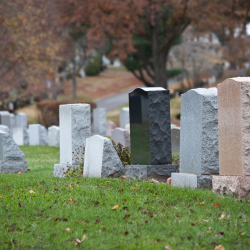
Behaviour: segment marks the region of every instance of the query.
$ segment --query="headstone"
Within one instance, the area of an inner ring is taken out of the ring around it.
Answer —
[[[104,108],[95,108],[97,109],[93,109],[93,131],[95,134],[104,135],[106,134],[106,109]]]
[[[48,136],[49,146],[59,147],[60,145],[60,127],[58,126],[52,126],[48,128]]]
[[[116,124],[112,121],[108,120],[106,123],[106,136],[111,137],[111,131],[116,128]]]
[[[172,165],[171,139],[170,112],[170,98],[169,91],[162,88],[157,87],[155,88],[138,88],[129,94],[130,127],[131,149],[131,165],[126,166],[126,176],[130,178],[148,179],[154,176],[161,181],[166,181],[170,176],[171,172],[177,171],[179,165]]]
[[[11,129],[15,128],[16,126],[16,119],[15,114],[11,113],[10,112],[11,125]]]
[[[60,105],[59,112],[60,138],[60,164],[54,164],[54,177],[64,177],[66,172],[69,168],[78,167],[80,166],[81,160],[83,153],[84,148],[86,144],[86,139],[91,136],[91,121],[90,104],[69,104],[65,105]]]
[[[124,174],[124,168],[120,159],[115,150],[111,141],[107,138],[97,135],[87,139],[85,152],[84,165],[84,171],[83,176],[86,177],[118,177]]]
[[[178,127],[173,127],[175,128],[171,128],[171,140],[172,150],[172,154],[180,154],[180,128]]]
[[[14,141],[11,136],[7,133],[0,131],[0,173],[18,173],[19,171],[26,172],[27,170],[27,162],[23,159],[25,159],[25,157],[23,153],[19,147]]]
[[[194,187],[198,188],[202,187],[202,183],[204,184],[203,188],[212,187],[212,178],[206,175],[215,175],[219,173],[219,161],[218,138],[218,116],[217,93],[217,88],[212,88],[208,89],[200,88],[190,90],[184,94],[181,95],[181,119],[180,142],[180,173],[176,174],[172,174],[171,180],[173,186],[177,186]],[[210,184],[206,183],[210,180]]]
[[[20,127],[27,128],[28,126],[28,121],[27,116],[26,114],[21,112],[22,113],[18,113],[16,116],[16,127]]]
[[[125,129],[119,128],[115,128],[117,129],[112,130],[112,140],[114,140],[116,144],[120,143],[121,144],[125,147],[130,147],[130,136],[129,132]]]
[[[120,112],[120,126],[121,128],[125,128],[126,124],[129,124],[130,123],[129,112],[129,108],[127,107],[125,107],[121,109]]]
[[[119,59],[115,59],[113,63],[113,66],[116,67],[121,67],[121,63]]]
[[[241,198],[250,198],[250,156],[249,152],[250,144],[250,112],[249,114],[250,104],[249,94],[250,88],[250,77],[238,77],[236,78],[231,78],[227,79],[218,85],[218,106],[219,110],[218,114],[219,132],[219,176],[213,176],[213,191],[225,194],[232,194],[240,197]]]
[[[33,124],[29,125],[29,145],[33,146],[34,145],[48,145],[48,134],[47,129],[43,126],[39,124]]]
[[[0,111],[0,124],[3,125],[8,126],[11,130],[11,120],[10,113],[7,111]]]
[[[126,124],[125,128],[129,133],[130,135],[130,124]]]
[[[26,145],[30,144],[29,143],[29,134],[27,130],[27,129],[19,127],[20,128],[13,128],[12,131],[12,136],[17,145],[21,146]]]
[[[4,132],[9,134],[10,132],[10,128],[8,126],[4,125],[0,125],[0,131]]]

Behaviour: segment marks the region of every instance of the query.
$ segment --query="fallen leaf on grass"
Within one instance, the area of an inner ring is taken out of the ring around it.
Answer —
[[[129,234],[127,231],[124,233],[125,236]]]
[[[119,206],[118,204],[112,208],[112,210],[116,210]]]
[[[106,183],[111,183],[111,181],[106,181]]]
[[[170,245],[166,245],[165,248],[168,249],[172,249],[172,246]]]
[[[18,174],[18,175],[22,175],[22,169]]]
[[[83,235],[81,240],[77,239],[75,241],[75,246],[79,246],[87,237],[86,235]]]
[[[123,176],[122,176],[118,179],[123,180],[126,178]]]
[[[220,245],[219,245],[215,247],[214,250],[225,250],[224,246]]]
[[[130,190],[136,190],[138,188],[136,187],[131,187]]]
[[[69,202],[72,202],[72,199],[69,199]]]
[[[64,231],[70,231],[70,228],[65,228]]]
[[[72,183],[71,181],[67,187],[71,187]]]
[[[214,203],[213,206],[214,207],[220,207],[222,205],[218,203]]]
[[[29,167],[27,170],[28,171],[30,171]]]
[[[201,206],[205,205],[205,203],[203,202],[198,204]]]
[[[41,162],[40,158],[38,161]]]
[[[36,193],[32,190],[30,190],[29,193]]]
[[[151,179],[150,182],[153,183],[158,184],[162,184],[160,182],[154,179]]]
[[[203,219],[201,220],[208,223],[210,221],[208,220]]]
[[[54,221],[61,221],[63,219],[59,218],[55,218],[57,219],[54,219]]]
[[[21,203],[18,203],[19,207],[21,207]]]
[[[220,218],[218,219],[220,220],[230,218],[230,214],[226,215],[223,213],[222,213]]]

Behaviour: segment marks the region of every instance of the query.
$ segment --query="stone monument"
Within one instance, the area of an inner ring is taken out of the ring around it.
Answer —
[[[48,128],[48,142],[49,146],[59,147],[60,145],[60,127],[58,126],[52,126]]]
[[[48,145],[48,134],[47,129],[43,126],[39,124],[30,124],[29,127],[29,145]]]
[[[172,185],[176,186],[198,188],[212,188],[212,175],[215,175],[219,173],[219,161],[218,138],[218,115],[217,92],[217,88],[206,89],[202,88],[193,89],[181,95],[181,119],[180,142],[180,173],[173,173],[171,179]]]
[[[95,108],[97,109],[93,109],[93,132],[96,134],[102,135],[106,135],[106,109],[104,108]]]
[[[180,154],[180,128],[176,126],[177,127],[172,127],[171,125],[171,140],[172,150],[172,154]]]
[[[64,177],[66,171],[70,168],[76,167],[76,168],[80,166],[81,158],[83,154],[83,150],[86,144],[86,139],[91,136],[91,121],[90,104],[69,104],[65,105],[60,105],[59,110],[59,115],[60,137],[60,164],[54,164],[54,177]]]
[[[20,127],[18,128],[13,128],[12,131],[12,136],[17,145],[21,146],[26,145],[30,144],[29,143],[29,134],[26,128]]]
[[[160,181],[165,181],[170,177],[172,172],[176,172],[178,168],[178,165],[172,165],[171,139],[170,110],[170,98],[169,91],[159,87],[154,87],[152,88],[137,88],[129,94],[130,127],[131,159],[131,165],[126,166],[126,177],[131,178],[147,179],[152,178],[157,179]]]
[[[250,101],[249,97],[250,87],[250,77],[237,77],[227,79],[218,85],[218,104],[219,112],[218,110],[219,144],[219,176],[213,176],[213,191],[225,194],[232,194],[240,197],[241,198],[250,198],[250,150],[249,152],[250,144]]]
[[[24,113],[21,112],[17,114],[16,117],[16,127],[22,127],[27,129],[28,125],[28,122],[27,115]]]
[[[117,129],[112,130],[112,140],[114,140],[116,144],[120,143],[125,147],[130,147],[130,136],[129,132],[125,129],[119,128],[115,128]]]
[[[112,130],[116,128],[116,124],[112,121],[108,120],[106,123],[106,136],[111,137],[111,134]]]
[[[7,111],[0,111],[0,124],[3,125],[8,126],[11,130],[11,120],[10,113]]]
[[[129,112],[129,108],[127,107],[125,107],[121,109],[120,112],[120,127],[125,129],[125,126],[130,123]]]

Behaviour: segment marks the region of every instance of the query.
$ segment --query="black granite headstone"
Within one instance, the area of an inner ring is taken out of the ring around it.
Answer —
[[[163,88],[156,87],[154,88],[138,88],[129,94],[130,125],[131,149],[131,164],[134,165],[138,164],[143,165],[151,165],[172,164],[171,139],[171,129],[170,106],[170,100],[169,91]]]

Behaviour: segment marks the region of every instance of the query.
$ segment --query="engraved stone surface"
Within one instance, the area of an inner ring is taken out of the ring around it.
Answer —
[[[10,128],[11,130],[11,120],[10,113],[7,111],[0,111],[0,124],[3,125],[4,125]]]
[[[48,145],[48,134],[47,129],[43,126],[39,124],[33,124],[29,125],[29,145]]]
[[[19,147],[14,141],[11,136],[7,133],[0,131],[0,173],[10,173],[22,171],[25,172],[27,171],[27,163],[24,159],[25,157],[23,153]]]
[[[29,135],[27,129],[22,127],[17,127],[19,128],[13,128],[12,131],[12,136],[17,145],[21,146],[24,145],[28,145],[29,143]]]
[[[117,129],[112,130],[112,141],[113,139],[116,143],[120,143],[125,147],[130,147],[130,136],[129,132],[125,129],[119,128],[115,128]]]
[[[121,109],[120,112],[120,127],[125,129],[126,124],[129,124],[130,123],[129,112],[129,108],[127,107],[125,107]]]
[[[125,171],[121,161],[116,152],[111,141],[107,138],[97,135],[87,139],[85,151],[84,164],[84,170],[83,177],[118,177],[124,174]]]
[[[174,127],[172,128],[171,126],[171,140],[172,150],[172,154],[180,154],[180,128],[178,127]]]
[[[250,175],[250,152],[249,154],[250,142],[250,102],[249,96],[250,88],[250,77],[239,77],[227,79],[218,85],[218,105],[219,109],[218,113],[219,129],[219,148],[220,152],[219,157],[220,164],[219,169],[220,175]]]
[[[97,109],[93,109],[93,131],[95,134],[104,135],[106,134],[106,109],[104,108],[95,108]]]
[[[21,112],[17,114],[16,117],[16,127],[20,127],[27,128],[28,126],[28,122],[27,115],[25,113]]]
[[[240,198],[250,198],[250,176],[213,176],[212,183],[213,188],[213,192],[215,192],[219,193],[223,195],[232,195],[237,196]]]
[[[217,93],[217,88],[203,89],[193,89],[181,95],[181,120],[180,143],[180,173],[187,173],[199,175],[204,175],[219,174],[219,161],[218,138],[218,116]]]
[[[60,145],[60,127],[58,126],[52,126],[48,128],[48,141],[49,146],[59,147]]]
[[[188,187],[193,188],[197,188],[212,189],[212,176],[207,175],[200,175],[181,173],[172,173],[171,178],[171,185],[176,186],[182,187],[183,188]]]
[[[140,164],[141,165],[157,165],[170,164],[172,163],[171,142],[170,110],[170,102],[169,91],[162,88],[155,87],[157,88],[138,88],[129,94],[130,115],[131,161],[132,165]]]
[[[177,164],[167,164],[165,165],[129,165],[125,166],[125,174],[127,178],[132,179],[147,180],[151,179],[155,179],[161,182],[167,182],[168,177],[171,177],[171,173],[175,172],[179,169]]]

